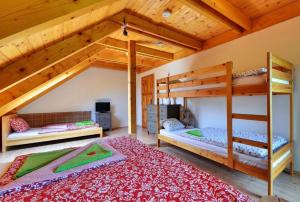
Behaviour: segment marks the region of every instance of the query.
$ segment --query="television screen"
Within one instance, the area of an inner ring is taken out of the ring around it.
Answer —
[[[110,102],[96,102],[96,111],[99,112],[106,112],[110,111]]]

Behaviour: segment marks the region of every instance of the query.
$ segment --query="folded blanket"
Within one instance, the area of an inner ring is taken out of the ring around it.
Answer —
[[[94,122],[92,121],[83,121],[79,122],[76,122],[75,125],[78,126],[87,126],[94,125]]]
[[[88,148],[78,155],[62,164],[55,169],[55,173],[61,172],[67,170],[83,165],[96,161],[112,156],[112,151],[107,150],[102,147],[98,144],[94,144]]]
[[[55,160],[69,153],[74,150],[73,148],[70,148],[66,149],[54,151],[39,153],[30,154],[27,158],[24,163],[17,172],[14,177],[14,179],[20,178],[21,177],[38,169],[41,168]]]
[[[84,121],[80,122],[72,123],[68,123],[56,124],[48,125],[42,128],[39,132],[39,134],[43,134],[59,132],[63,132],[73,130],[83,129],[88,128],[96,127],[100,126],[96,123],[92,121]]]
[[[190,135],[198,137],[202,137],[203,135],[201,131],[199,130],[193,130],[185,132]]]

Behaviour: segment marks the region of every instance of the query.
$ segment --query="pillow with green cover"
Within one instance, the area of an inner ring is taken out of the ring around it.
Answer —
[[[203,135],[201,131],[199,130],[192,130],[185,132],[190,135],[198,137],[202,137]]]
[[[100,144],[94,144],[82,152],[80,154],[65,162],[56,168],[54,172],[56,173],[71,169],[76,167],[80,166],[109,157],[113,155],[112,152],[112,151],[107,150],[99,145]]]
[[[68,148],[66,149],[53,151],[47,152],[30,154],[26,159],[23,165],[19,168],[17,172],[14,176],[14,179],[20,178],[21,177],[36,170],[45,166],[55,160],[69,153],[75,149],[73,148]]]

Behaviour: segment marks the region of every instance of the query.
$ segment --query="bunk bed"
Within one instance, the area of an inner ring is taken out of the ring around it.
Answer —
[[[225,131],[227,138],[225,151],[218,151],[202,145],[196,145],[191,142],[183,141],[175,135],[167,135],[165,130],[160,130],[162,125],[158,122],[157,126],[160,132],[157,136],[157,146],[160,147],[160,142],[162,141],[179,147],[212,160],[236,170],[240,171],[268,182],[268,194],[273,195],[273,182],[280,173],[290,164],[290,174],[293,175],[294,168],[293,149],[293,75],[293,64],[283,59],[268,52],[267,57],[267,64],[266,73],[252,77],[247,77],[249,81],[238,81],[233,77],[232,68],[234,63],[230,62],[212,67],[200,68],[189,72],[158,79],[156,83],[157,102],[158,106],[161,98],[184,98],[184,107],[187,108],[187,100],[191,98],[211,97],[226,96],[227,118],[227,128]],[[272,99],[274,95],[288,95],[290,99],[290,130],[289,141],[281,145],[275,150],[272,145],[273,138],[272,121]],[[232,96],[254,96],[256,95],[265,95],[267,99],[267,115],[245,114],[232,113]],[[266,142],[259,141],[244,137],[236,136],[233,131],[233,119],[259,121],[266,122],[267,127]],[[265,166],[256,166],[259,164],[250,164],[240,160],[243,158],[237,158],[236,152],[233,145],[237,143],[266,150],[268,151],[265,160]],[[159,121],[159,109],[157,112],[157,118]]]

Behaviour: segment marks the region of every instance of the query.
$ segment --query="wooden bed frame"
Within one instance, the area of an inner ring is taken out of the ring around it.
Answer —
[[[290,164],[290,174],[293,175],[294,171],[293,146],[294,148],[293,137],[293,77],[294,69],[293,64],[279,57],[275,56],[268,52],[267,57],[267,78],[265,84],[245,85],[233,86],[232,75],[232,71],[233,63],[231,62],[207,68],[200,68],[193,71],[164,78],[157,80],[157,100],[158,106],[161,98],[167,98],[184,97],[184,107],[187,107],[187,98],[209,97],[226,96],[227,100],[227,122],[228,156],[222,156],[207,150],[198,148],[178,141],[174,139],[158,134],[157,144],[160,148],[160,140],[187,150],[247,174],[259,178],[268,182],[268,194],[273,195],[273,182],[280,173]],[[290,96],[290,142],[274,153],[271,148],[272,142],[272,96],[278,94],[280,95],[285,94]],[[239,162],[233,158],[233,142],[237,142],[248,145],[268,149],[268,169],[262,169]],[[242,138],[232,137],[232,125],[233,119],[240,119],[267,122],[267,129],[268,139],[267,143],[260,142]],[[266,95],[267,99],[267,115],[243,114],[232,113],[232,95],[243,96]],[[198,87],[213,84],[219,84],[224,83],[224,87],[189,90],[185,90],[186,87]],[[273,78],[289,81],[289,84],[280,84],[272,81]],[[180,83],[179,79],[189,79]],[[159,121],[159,109],[157,112],[157,118]],[[158,120],[158,131],[160,131],[160,124]],[[177,91],[170,91],[177,88],[181,88]]]
[[[11,140],[7,139],[8,135],[12,132],[10,125],[10,119],[15,117],[19,115],[15,114],[12,114],[10,115],[6,115],[2,117],[2,153],[6,152],[7,148],[7,147],[12,146],[22,145],[26,144],[42,142],[72,138],[86,136],[99,134],[101,139],[103,136],[103,129],[100,127],[81,130],[73,130],[64,132],[60,132],[44,134],[39,137],[31,137],[14,140]]]

